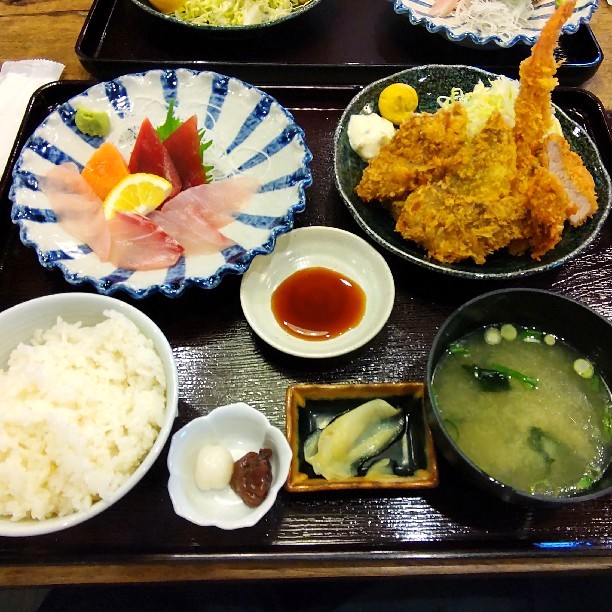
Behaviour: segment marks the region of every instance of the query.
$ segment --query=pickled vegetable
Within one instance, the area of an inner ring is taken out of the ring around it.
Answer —
[[[306,440],[304,447],[306,461],[311,464],[315,472],[329,480],[341,480],[356,476],[360,465],[379,454],[397,439],[404,430],[405,420],[403,412],[382,399],[374,399],[344,413],[332,421],[321,432],[317,431]]]

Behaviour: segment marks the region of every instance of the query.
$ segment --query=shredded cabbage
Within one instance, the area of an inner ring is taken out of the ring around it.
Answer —
[[[498,110],[509,126],[514,127],[515,117],[514,107],[520,86],[519,82],[504,76],[501,76],[490,82],[488,87],[480,80],[475,86],[472,92],[464,93],[461,88],[452,88],[449,96],[440,96],[437,100],[440,107],[445,108],[456,102],[460,102],[465,106],[468,116],[468,137],[470,138],[480,131],[494,110]],[[551,132],[561,134],[561,128],[557,119],[553,117],[553,125]]]
[[[186,0],[184,6],[174,13],[175,17],[194,24],[231,26],[242,25],[253,25],[274,20],[287,15],[295,8],[304,3],[305,0]]]

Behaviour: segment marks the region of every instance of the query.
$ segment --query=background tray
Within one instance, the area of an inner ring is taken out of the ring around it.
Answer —
[[[117,504],[90,521],[57,534],[23,539],[0,538],[0,566],[120,564],[193,561],[239,568],[250,562],[280,572],[297,564],[341,564],[355,575],[359,563],[429,563],[436,560],[448,570],[463,571],[467,560],[487,561],[509,559],[519,568],[553,557],[566,562],[596,558],[608,568],[612,557],[612,501],[609,497],[553,510],[521,508],[505,504],[472,487],[439,456],[440,483],[437,488],[415,492],[348,492],[292,494],[282,490],[274,507],[256,527],[231,532],[197,527],[174,514],[166,487],[168,476],[165,451],[145,478]],[[208,291],[193,287],[175,301],[159,295],[133,303],[154,319],[172,343],[179,371],[180,400],[175,429],[219,405],[242,400],[262,410],[276,426],[285,429],[284,396],[288,384],[316,382],[398,382],[423,380],[429,347],[440,324],[463,302],[487,290],[519,283],[475,282],[436,275],[384,253],[395,276],[396,304],[387,325],[372,342],[351,355],[329,360],[304,360],[283,355],[259,341],[245,321],[239,302],[240,277],[226,277],[216,289]],[[306,211],[297,217],[297,225],[331,225],[363,235],[335,190],[332,174],[333,133],[343,109],[358,89],[351,87],[268,87],[267,91],[292,111],[313,152],[313,185],[309,190]],[[75,291],[57,271],[44,270],[38,263],[34,251],[23,246],[9,218],[8,181],[3,182],[0,204],[0,310],[43,294]],[[551,289],[582,301],[608,317],[612,317],[612,232],[609,222],[587,251],[565,267],[521,281],[521,285]],[[583,90],[557,89],[554,100],[587,129],[598,145],[606,167],[612,169],[612,148],[609,129],[598,100]],[[66,81],[49,85],[34,94],[14,152],[54,106],[82,91],[90,84]]]
[[[191,31],[187,28],[157,20],[128,0],[95,0],[76,43],[75,50],[83,66],[93,75],[102,79],[156,67],[183,67],[212,70],[249,81],[274,84],[365,84],[411,66],[427,64],[466,64],[517,77],[518,66],[531,50],[524,45],[517,45],[509,49],[473,50],[450,42],[441,36],[429,33],[424,27],[412,26],[406,16],[396,15],[389,0],[326,0],[298,18],[256,33],[213,35]],[[588,25],[583,25],[576,34],[561,36],[556,58],[565,60],[557,73],[562,85],[580,85],[594,74],[603,60],[603,53]]]

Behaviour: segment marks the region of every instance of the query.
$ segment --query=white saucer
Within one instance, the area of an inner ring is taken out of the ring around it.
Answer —
[[[393,276],[384,258],[363,239],[345,230],[322,226],[312,226],[293,230],[279,237],[274,250],[270,255],[258,255],[242,278],[240,295],[241,303],[246,320],[258,336],[275,348],[287,354],[308,358],[321,358],[339,356],[350,352],[366,344],[382,329],[391,313],[394,301],[395,291]],[[282,328],[275,318],[271,306],[271,296],[280,283],[295,272],[310,267],[325,267],[346,275],[361,286],[366,295],[365,313],[360,323],[354,328],[336,337],[321,341],[311,341],[292,336]]]

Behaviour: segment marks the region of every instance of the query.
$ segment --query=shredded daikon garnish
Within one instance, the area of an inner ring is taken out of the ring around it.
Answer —
[[[531,0],[459,0],[453,13],[447,17],[447,25],[459,26],[468,23],[471,30],[477,32],[479,36],[484,37],[495,36],[505,42],[511,40],[525,29],[534,26],[528,22],[534,10]]]

